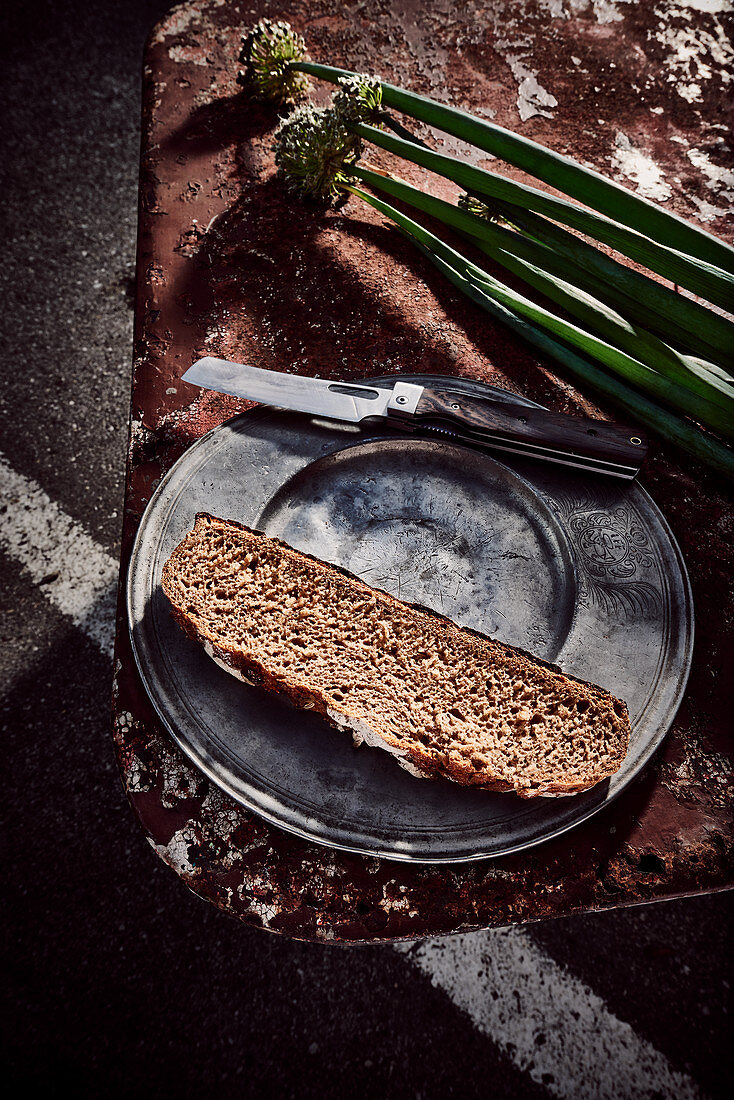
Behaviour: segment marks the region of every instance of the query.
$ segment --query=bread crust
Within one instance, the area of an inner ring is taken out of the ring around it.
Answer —
[[[198,513],[192,530],[166,562],[162,574],[162,587],[171,604],[173,617],[189,638],[204,646],[209,654],[235,676],[275,694],[297,708],[317,713],[334,727],[351,731],[358,742],[365,739],[362,727],[368,725],[373,737],[402,764],[426,778],[446,778],[458,784],[498,792],[513,791],[522,798],[567,796],[587,791],[619,769],[628,751],[630,724],[626,704],[598,686],[565,674],[558,666],[467,627],[459,627],[444,615],[422,605],[399,600],[383,590],[372,588],[349,571],[297,550],[281,540],[233,520],[222,520],[207,513]],[[410,743],[350,712],[349,705],[337,705],[316,688],[291,682],[267,669],[257,658],[218,641],[176,603],[173,580],[181,556],[198,535],[203,525],[220,526],[225,531],[233,528],[282,548],[290,555],[313,562],[321,569],[343,575],[356,590],[370,597],[376,594],[391,607],[411,610],[432,620],[439,649],[457,636],[473,638],[478,649],[507,655],[520,662],[519,674],[539,668],[547,670],[561,679],[571,693],[587,700],[591,697],[599,706],[608,710],[611,722],[619,736],[619,748],[609,766],[592,773],[582,782],[530,781],[520,776],[511,783],[450,758],[449,754],[430,753],[420,744]]]

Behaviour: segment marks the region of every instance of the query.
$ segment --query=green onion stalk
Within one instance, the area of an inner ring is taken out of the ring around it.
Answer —
[[[629,317],[686,351],[697,352],[723,367],[734,362],[734,326],[730,321],[697,302],[677,293],[671,288],[621,263],[582,239],[552,222],[516,205],[494,201],[491,206],[468,196],[458,201],[484,220],[503,220],[514,229],[547,248],[563,262],[582,272],[579,285],[590,286],[590,278],[597,287],[604,287],[607,299]]]
[[[724,309],[730,308],[734,298],[734,271],[730,272],[651,239],[634,229],[545,192],[430,149],[420,147],[400,137],[361,123],[353,127],[359,136],[407,161],[420,165],[476,194],[513,203],[547,216],[618,250],[629,258]]]
[[[486,295],[596,359],[602,364],[658,400],[707,422],[734,441],[734,415],[723,413],[713,401],[699,396],[607,342],[539,305],[495,279],[399,210],[351,185],[346,185],[350,192],[378,210],[451,265]],[[729,408],[734,413],[734,399],[729,398]]]
[[[261,21],[245,39],[242,58],[249,67],[242,81],[256,93],[279,104],[294,102],[306,92],[292,80],[310,75],[338,83],[329,108],[300,105],[280,125],[275,136],[275,161],[290,189],[325,205],[342,202],[350,193],[388,217],[459,290],[569,370],[662,435],[729,476],[734,476],[734,452],[694,422],[734,442],[734,324],[727,318],[610,257],[568,229],[581,231],[721,307],[734,300],[734,249],[592,171],[508,131],[370,76],[306,62],[304,41],[296,34],[288,41],[288,24]],[[387,113],[389,106],[504,158],[592,208],[588,209],[430,149]],[[390,174],[359,163],[366,141],[449,179],[467,192],[457,205],[439,199]],[[449,245],[401,210],[376,197],[378,191],[456,231],[475,249],[546,298],[554,308],[543,307]]]
[[[477,118],[464,111],[381,81],[382,103],[410,117],[441,130],[523,170],[569,196],[654,241],[734,275],[734,249],[714,236],[596,172],[533,141],[486,120]],[[293,67],[303,73],[334,83],[356,74],[348,70],[299,60]]]
[[[680,352],[637,324],[631,322],[604,301],[604,287],[542,245],[486,220],[479,222],[466,210],[424,193],[406,182],[354,165],[352,174],[375,190],[380,190],[461,232],[490,257],[602,335],[608,336],[619,347],[636,356],[643,355],[644,360],[667,377],[688,386],[695,392],[733,413],[734,379],[711,363]],[[471,199],[471,204],[469,209],[476,208],[476,201]]]
[[[586,383],[610,401],[660,436],[734,482],[734,451],[711,436],[702,432],[689,420],[673,414],[620,380],[607,374],[581,355],[486,295],[429,248],[414,239],[417,248],[446,276],[449,281],[489,314],[515,332],[533,346],[561,365],[582,383]]]

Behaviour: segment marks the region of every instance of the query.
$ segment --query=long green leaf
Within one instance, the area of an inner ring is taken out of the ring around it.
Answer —
[[[578,288],[559,279],[551,279],[537,267],[485,244],[480,246],[489,256],[554,302],[611,345],[630,355],[633,359],[703,399],[707,404],[700,406],[700,413],[713,428],[734,440],[734,389],[694,358],[680,355],[656,337],[639,327],[632,326],[621,316]],[[707,408],[709,402],[721,411],[717,414]],[[476,275],[476,281],[482,284],[487,281]],[[491,280],[488,284],[488,294],[494,289]]]
[[[599,297],[604,289],[598,282],[596,297],[581,288],[583,282],[589,283],[589,277],[576,265],[558,258],[547,248],[529,239],[471,215],[451,204],[425,193],[405,182],[358,167],[354,172],[374,189],[379,189],[471,236],[474,242],[494,260],[541,292],[612,343],[642,362],[718,405],[727,413],[727,421],[734,423],[734,390],[710,370],[711,365],[678,352],[640,326],[634,326]]]
[[[734,435],[734,423],[715,405],[662,376],[639,361],[542,307],[493,279],[481,269],[477,269],[482,275],[481,291],[538,325],[544,328],[616,372],[626,380],[667,404],[699,419],[705,424],[729,435]],[[346,186],[348,190],[403,227],[453,265],[472,281],[471,269],[477,267],[422,226],[388,204],[352,186]]]
[[[508,236],[508,249],[525,258],[530,258],[520,242],[525,242],[543,249],[540,266],[576,284],[585,286],[598,298],[605,301],[630,321],[641,325],[680,350],[706,360],[710,370],[723,380],[734,383],[730,370],[734,357],[734,324],[725,317],[612,258],[594,246],[534,212],[493,198],[491,207],[518,231]],[[481,227],[489,223],[486,219],[473,215],[413,187],[417,197],[411,204],[453,225],[465,234],[485,240]],[[411,187],[405,181],[381,171],[377,173],[358,164],[349,169],[353,175],[391,194],[398,195],[392,186]],[[452,210],[473,220],[459,222]],[[428,203],[441,204],[441,211],[429,209]],[[421,196],[425,196],[426,205],[421,205]]]
[[[545,244],[561,257],[572,261],[620,295],[617,308],[632,320],[647,326],[658,334],[695,354],[700,354],[722,366],[731,365],[734,360],[734,324],[706,307],[614,259],[592,245],[534,212],[513,204],[497,201],[492,204],[505,219],[539,243]]]
[[[499,320],[539,350],[545,353],[582,382],[589,385],[659,435],[734,482],[734,451],[701,431],[692,423],[668,411],[616,378],[609,375],[545,332],[481,292],[457,271],[408,232],[400,229],[403,234],[460,290],[489,314]]]
[[[422,147],[374,127],[359,124],[352,128],[360,136],[378,146],[407,160],[425,167],[470,191],[527,207],[581,231],[619,250],[631,258],[725,309],[734,301],[734,276],[697,259],[692,259],[675,250],[665,247],[635,231],[549,194],[449,156]]]
[[[674,248],[734,274],[734,249],[707,232],[598,173],[523,136],[462,110],[382,81],[383,104],[467,142],[525,171],[588,206],[664,245]],[[341,77],[356,75],[349,70],[307,62],[297,62],[292,67],[335,84]]]

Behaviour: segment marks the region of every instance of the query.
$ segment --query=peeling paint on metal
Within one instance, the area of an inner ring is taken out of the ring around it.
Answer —
[[[622,21],[624,16],[617,7],[617,3],[622,2],[628,2],[628,0],[613,0],[594,0],[593,8],[597,23],[601,25]]]
[[[618,172],[635,183],[637,192],[645,197],[659,201],[667,201],[672,193],[670,185],[666,183],[662,171],[652,158],[634,145],[624,133],[618,132],[615,138],[615,148],[610,161]]]
[[[676,6],[682,9],[688,9],[709,14],[718,14],[732,11],[732,0],[676,0]]]
[[[188,31],[196,22],[201,23],[210,9],[222,7],[228,0],[190,0],[190,2],[181,4],[174,8],[156,28],[151,39],[152,44],[162,43],[166,38],[181,35]]]
[[[168,53],[172,61],[179,63],[184,63],[189,62],[198,65],[207,65],[208,61],[206,53],[200,47],[183,45],[174,45],[169,48]]]
[[[734,210],[734,171],[714,163],[709,155],[701,149],[694,148],[687,150],[687,157],[706,179],[706,187],[713,192],[714,197],[725,204],[719,213],[724,214],[732,214]]]
[[[539,84],[536,73],[531,70],[517,57],[506,53],[506,59],[519,85],[517,101],[518,112],[523,122],[537,115],[547,118],[553,118],[553,113],[551,109],[559,106],[556,98]]]
[[[731,70],[734,59],[734,47],[725,29],[716,15],[726,10],[718,1],[668,0],[653,10],[660,23],[651,36],[667,50],[664,60],[668,83],[673,84],[678,95],[689,103],[701,103],[703,96],[703,86],[711,80],[727,86],[734,78]],[[707,25],[693,21],[692,11],[713,16]]]
[[[177,831],[165,845],[156,844],[149,838],[151,844],[161,858],[174,870],[183,877],[187,877],[197,874],[197,869],[189,858],[190,848],[196,844],[196,835],[194,830],[191,826],[187,826]]]

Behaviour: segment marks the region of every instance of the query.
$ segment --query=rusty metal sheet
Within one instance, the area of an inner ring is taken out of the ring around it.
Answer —
[[[182,384],[179,377],[199,354],[216,354],[278,369],[348,378],[404,370],[451,374],[490,382],[561,411],[612,415],[449,288],[374,212],[348,206],[326,214],[293,205],[274,176],[270,146],[276,120],[270,109],[247,102],[235,83],[241,26],[237,6],[214,0],[180,6],[153,31],[146,49],[134,375],[122,563],[125,571],[138,521],[158,481],[191,442],[247,405]],[[294,937],[358,941],[414,936],[517,922],[728,887],[732,881],[730,718],[732,711],[732,557],[734,522],[731,495],[719,479],[656,443],[642,479],[670,522],[691,572],[698,633],[689,687],[667,742],[630,789],[591,822],[534,850],[487,863],[419,868],[322,849],[282,832],[242,809],[191,767],[162,730],[135,670],[121,605],[115,676],[115,743],[129,798],[153,846],[192,889],[234,915]],[[657,5],[585,2],[466,4],[364,3],[300,0],[286,13],[320,59],[371,71],[482,113],[597,167],[723,235],[731,235],[725,213],[732,161],[725,145],[732,73],[724,7],[663,0]],[[283,15],[283,7],[254,3],[246,16]]]

